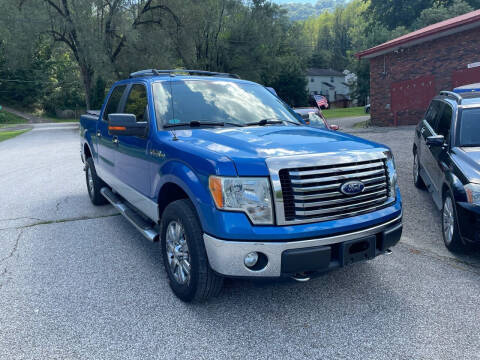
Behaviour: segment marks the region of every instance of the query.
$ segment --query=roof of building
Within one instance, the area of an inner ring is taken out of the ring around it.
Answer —
[[[391,52],[399,49],[408,47],[450,35],[476,27],[480,26],[480,10],[476,10],[423,28],[384,43],[356,54],[357,58],[371,58]]]
[[[307,76],[320,76],[339,77],[345,77],[345,75],[341,72],[336,70],[330,69],[313,68],[309,68],[308,70],[307,68]]]

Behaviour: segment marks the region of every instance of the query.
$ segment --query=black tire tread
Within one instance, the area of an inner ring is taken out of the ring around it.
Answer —
[[[97,206],[108,204],[108,200],[100,193],[101,188],[108,185],[97,175],[93,160],[91,157],[86,160],[86,165],[91,171],[94,183],[94,191],[91,197],[88,188],[88,181],[87,172],[86,170],[87,191],[89,194],[90,199],[93,204]]]
[[[188,296],[184,296],[176,292],[174,286],[172,289],[181,300],[188,302],[192,301],[199,302],[204,302],[210,298],[218,296],[223,286],[223,278],[216,274],[210,267],[205,247],[203,241],[203,232],[195,208],[189,199],[182,199],[173,202],[167,206],[164,212],[164,217],[169,218],[171,211],[178,216],[183,215],[180,219],[185,227],[187,226],[195,232],[195,236],[191,236],[188,240],[190,239],[189,246],[195,246],[194,254],[197,254],[198,272],[195,283],[195,289],[192,289],[193,293]],[[162,221],[162,229],[161,233],[163,237],[164,231],[163,227],[168,225]],[[164,243],[162,238],[162,252],[163,252]],[[170,278],[170,282],[175,281]],[[166,268],[169,265],[165,264]]]
[[[444,243],[448,250],[455,253],[460,253],[465,252],[468,248],[462,240],[460,233],[460,230],[458,225],[456,208],[455,207],[455,200],[450,191],[447,191],[443,198],[443,204],[447,196],[448,196],[452,199],[453,207],[455,222],[455,228],[452,241],[449,246],[445,242],[443,227],[443,205],[442,208],[441,224],[442,232],[442,238],[444,239]]]

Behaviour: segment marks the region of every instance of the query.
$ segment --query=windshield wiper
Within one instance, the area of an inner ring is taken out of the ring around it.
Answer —
[[[164,128],[178,127],[183,126],[195,127],[206,126],[223,126],[226,124],[223,122],[208,122],[194,120],[187,123],[167,124],[163,125]]]
[[[300,125],[301,124],[288,120],[284,119],[270,118],[266,118],[268,119],[263,119],[257,122],[254,122],[245,124],[245,126],[254,126],[258,125],[259,126],[263,126],[273,124],[281,124],[285,122],[291,123],[296,125]]]

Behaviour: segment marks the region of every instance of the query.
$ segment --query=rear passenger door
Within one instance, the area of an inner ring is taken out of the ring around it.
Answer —
[[[148,133],[145,137],[133,136],[118,136],[118,148],[116,162],[117,191],[132,204],[140,210],[148,215],[148,202],[146,198],[150,193],[151,181],[151,169],[150,162],[151,158],[148,153],[149,138]],[[119,112],[123,113],[136,115],[137,122],[146,122],[150,125],[148,106],[148,94],[146,85],[142,83],[136,83],[128,86],[126,99]]]
[[[422,121],[422,125],[420,131],[420,138],[419,145],[420,149],[419,154],[420,163],[426,174],[428,178],[427,182],[433,184],[433,176],[431,168],[432,167],[433,159],[429,146],[426,145],[426,139],[430,136],[436,135],[435,128],[441,114],[442,108],[442,103],[437,100],[433,100],[427,112],[424,120]]]
[[[101,178],[111,185],[115,175],[115,161],[117,146],[115,142],[114,143],[115,138],[109,134],[108,127],[108,115],[111,113],[117,113],[124,97],[127,86],[125,85],[117,85],[111,92],[109,96],[103,112],[102,117],[97,123],[97,131],[98,157],[97,172]]]
[[[447,103],[442,102],[441,105],[442,108],[440,114],[439,119],[435,126],[435,133],[438,135],[443,135],[445,139],[445,143],[447,146],[443,147],[430,147],[430,152],[432,156],[432,162],[430,166],[430,171],[432,175],[434,184],[438,191],[440,190],[443,184],[444,178],[444,168],[448,162],[446,158],[448,155],[448,145],[451,144],[451,130],[453,118],[453,108]]]

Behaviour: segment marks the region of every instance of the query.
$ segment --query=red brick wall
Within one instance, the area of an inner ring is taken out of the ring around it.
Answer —
[[[372,123],[379,126],[394,126],[395,116],[392,110],[391,85],[401,81],[410,80],[430,75],[435,77],[434,85],[437,93],[442,90],[449,90],[453,89],[452,74],[459,70],[466,69],[468,64],[480,61],[480,27],[404,49],[398,52],[379,56],[370,60],[371,89],[370,94]],[[426,109],[412,108],[404,108],[396,113],[397,125],[417,124],[423,115]],[[386,73],[384,75],[384,59]],[[476,69],[480,75],[480,68]]]

